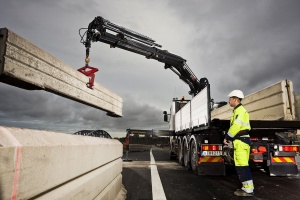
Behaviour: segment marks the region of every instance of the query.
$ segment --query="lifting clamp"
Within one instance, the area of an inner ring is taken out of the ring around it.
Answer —
[[[88,88],[93,89],[94,84],[95,74],[98,70],[98,68],[95,68],[88,65],[88,64],[90,60],[89,55],[89,51],[87,48],[87,54],[85,59],[86,65],[83,67],[78,69],[78,71],[87,76],[90,77],[89,82],[86,84]]]

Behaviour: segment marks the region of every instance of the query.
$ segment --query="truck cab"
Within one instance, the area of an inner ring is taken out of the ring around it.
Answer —
[[[166,111],[163,112],[164,116],[164,121],[169,123],[169,130],[171,130],[175,131],[175,117],[176,113],[184,107],[190,100],[186,100],[183,95],[183,97],[181,99],[175,98],[173,98],[170,109],[170,113],[168,115]]]

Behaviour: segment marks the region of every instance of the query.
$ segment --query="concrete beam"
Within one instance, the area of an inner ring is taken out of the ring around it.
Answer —
[[[95,83],[93,90],[86,87],[86,83],[89,82],[89,78],[68,65],[59,60],[43,50],[6,28],[0,28],[0,82],[21,88],[31,90],[44,90],[67,98],[87,105],[107,112],[107,115],[115,117],[122,117],[122,98],[99,84]]]
[[[98,197],[107,196],[112,197],[106,199],[116,199],[121,191],[122,185],[122,145],[118,140],[53,132],[0,126],[0,199],[6,200],[7,199],[97,199]]]
[[[293,92],[293,86],[292,81],[289,81],[283,80],[258,91],[247,96],[243,99],[242,103],[248,111],[250,116],[250,120],[295,120],[295,100]],[[232,113],[232,109],[227,103],[227,105],[214,110],[211,113],[211,119],[217,118],[222,119],[230,119]],[[288,82],[289,88],[288,90],[286,86]]]

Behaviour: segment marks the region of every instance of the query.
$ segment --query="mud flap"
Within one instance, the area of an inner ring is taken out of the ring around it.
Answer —
[[[298,169],[296,164],[290,163],[270,163],[269,168],[269,172],[270,176],[293,176],[298,175]]]
[[[222,162],[218,163],[202,163],[197,166],[198,175],[221,175],[225,176],[226,175],[225,168],[225,164]]]

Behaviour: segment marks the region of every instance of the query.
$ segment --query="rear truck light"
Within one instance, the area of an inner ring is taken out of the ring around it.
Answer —
[[[284,156],[282,157],[289,156],[287,157],[294,156],[292,157],[296,156],[299,151],[299,145],[278,145],[278,149],[273,153],[273,156],[278,156],[276,157]]]
[[[250,140],[253,141],[258,141],[258,137],[251,137]]]
[[[288,152],[299,152],[299,146],[297,145],[280,145],[279,147],[279,151]]]
[[[222,149],[222,145],[218,145],[212,144],[209,145],[205,144],[206,145],[202,145],[201,150],[202,148],[201,155],[203,157],[210,156],[214,157],[215,156],[222,156],[223,154]]]
[[[222,145],[202,145],[202,151],[222,151]]]

